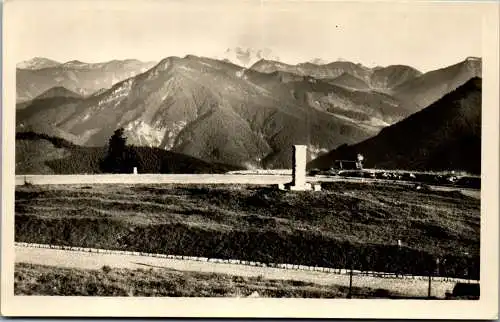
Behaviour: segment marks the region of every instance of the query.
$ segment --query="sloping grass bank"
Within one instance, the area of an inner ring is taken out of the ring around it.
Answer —
[[[348,293],[348,287],[335,285],[328,286],[292,280],[271,280],[258,277],[245,277],[211,273],[182,272],[168,269],[120,269],[103,266],[101,270],[91,270],[63,268],[48,266],[19,263],[15,265],[15,280],[14,289],[15,295],[44,295],[67,296],[132,296],[205,297],[241,297],[256,296],[260,297],[313,298],[345,298]],[[401,297],[390,291],[379,289],[375,290],[367,288],[353,287],[352,292],[356,298],[374,298]]]
[[[344,268],[352,265],[354,269],[425,275],[430,271],[446,276],[479,278],[479,201],[454,192],[419,192],[401,187],[336,183],[326,187],[326,191],[315,193],[285,193],[269,188],[237,186],[128,186],[122,185],[26,187],[16,187],[16,241],[194,256],[245,260],[273,263],[286,263]],[[440,259],[439,272],[436,272],[436,258]],[[403,247],[397,247],[398,239],[403,241]]]

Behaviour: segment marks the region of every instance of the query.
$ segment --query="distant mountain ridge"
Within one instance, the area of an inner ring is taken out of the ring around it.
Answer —
[[[153,62],[142,62],[133,59],[125,60],[115,60],[103,63],[85,63],[75,60],[64,63],[60,63],[43,58],[34,58],[33,60],[21,63],[16,70],[16,92],[17,102],[29,101],[53,87],[63,87],[80,95],[87,96],[98,90],[103,88],[108,88],[120,81],[146,71],[156,64]]]
[[[393,88],[392,94],[397,98],[410,104],[416,105],[417,109],[421,109],[428,106],[442,97],[446,94],[454,90],[465,83],[472,78],[477,77],[482,78],[482,59],[477,57],[467,57],[465,60],[453,65],[425,73],[406,82],[400,84]]]
[[[16,65],[16,68],[21,69],[27,69],[34,70],[59,66],[62,63],[47,58],[41,57],[35,57],[31,59],[24,61],[21,62]]]
[[[49,89],[37,96],[32,100],[26,101],[16,104],[16,110],[21,110],[27,107],[31,107],[33,110],[33,106],[36,106],[37,112],[39,109],[43,109],[46,105],[43,103],[40,105],[41,102],[45,102],[49,104],[58,104],[58,99],[83,99],[84,97],[79,94],[69,90],[64,87],[60,86],[56,86]]]
[[[365,158],[365,167],[370,168],[428,170],[462,170],[477,174],[481,173],[481,105],[482,79],[475,77],[470,80],[428,107],[393,125],[385,128],[377,136],[351,146],[342,146],[310,162],[307,167],[324,169],[331,168],[337,159],[346,159],[355,160],[357,154],[362,153]]]
[[[44,99],[56,97],[65,97],[80,98],[84,98],[79,94],[69,90],[64,87],[60,86],[56,86],[49,89],[36,97],[35,99]]]
[[[403,65],[396,65],[384,67],[371,68],[358,64],[346,61],[336,61],[324,64],[306,63],[302,63],[295,65],[291,65],[276,61],[261,59],[249,68],[260,72],[269,73],[279,71],[291,73],[303,76],[309,76],[320,79],[334,79],[345,75],[349,75],[363,81],[371,88],[379,90],[389,90],[394,87],[416,77],[421,76],[421,72],[412,67]]]
[[[21,69],[38,70],[48,68],[61,67],[83,69],[93,69],[106,68],[110,69],[111,66],[118,67],[119,65],[136,64],[154,64],[156,63],[151,61],[147,62],[142,62],[139,60],[135,59],[113,60],[105,62],[93,63],[89,63],[83,62],[79,60],[73,60],[62,63],[48,58],[40,57],[35,57],[31,59],[17,63],[16,68]]]

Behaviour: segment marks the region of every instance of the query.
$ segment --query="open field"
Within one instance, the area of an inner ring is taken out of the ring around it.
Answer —
[[[240,185],[90,185],[16,186],[16,241],[25,242],[150,252],[157,253],[247,260],[342,268],[352,265],[356,269],[424,275],[430,270],[435,271],[435,257],[441,258],[440,274],[446,276],[478,278],[479,266],[480,201],[457,192],[437,191],[416,191],[409,187],[391,186],[372,183],[324,183],[322,192],[282,192],[269,187]],[[401,248],[396,245],[399,239],[403,244]]]

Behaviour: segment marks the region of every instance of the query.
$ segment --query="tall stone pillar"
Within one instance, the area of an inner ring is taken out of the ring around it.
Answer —
[[[278,188],[281,190],[302,191],[310,190],[319,191],[322,189],[319,183],[314,184],[314,186],[306,182],[306,176],[307,154],[307,145],[293,145],[292,168],[292,181],[286,184],[278,184]]]
[[[306,175],[307,153],[307,146],[303,145],[294,145],[293,149],[292,170],[292,182],[287,185],[287,189],[294,191],[303,191],[312,189],[311,184],[306,183]]]
[[[305,186],[306,182],[306,174],[307,152],[307,146],[303,145],[293,145],[292,173],[293,179],[292,186],[300,187]]]

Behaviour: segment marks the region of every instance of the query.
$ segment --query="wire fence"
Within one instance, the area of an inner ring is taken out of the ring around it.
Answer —
[[[467,284],[474,284],[479,285],[479,280],[469,278],[467,275],[462,278],[454,277],[440,276],[438,269],[431,271],[426,275],[420,275],[373,271],[339,268],[325,267],[283,263],[266,263],[253,261],[234,259],[224,259],[192,256],[159,254],[143,252],[104,249],[46,244],[16,242],[14,246],[19,247],[41,248],[89,253],[110,254],[121,255],[138,256],[162,258],[167,259],[193,261],[224,264],[242,265],[290,270],[298,270],[327,273],[348,276],[349,280],[349,287],[348,298],[352,298],[356,295],[352,292],[355,288],[357,280],[366,277],[370,277],[391,280],[407,280],[428,281],[428,287],[427,297],[433,297],[433,284],[446,282],[450,283]]]

